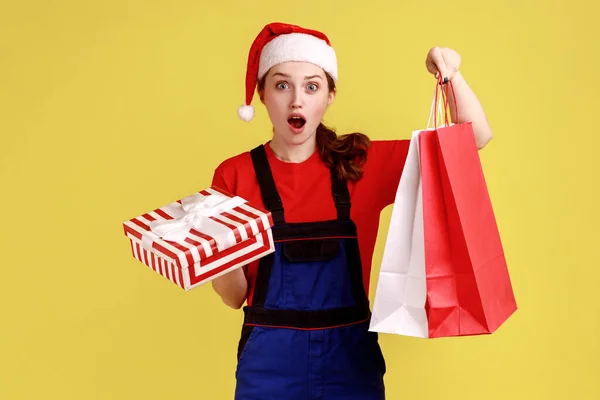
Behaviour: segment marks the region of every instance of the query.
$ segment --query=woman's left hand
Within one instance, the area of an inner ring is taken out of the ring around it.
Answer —
[[[442,83],[446,79],[449,81],[453,80],[452,88],[454,94],[448,98],[452,120],[455,123],[459,123],[471,121],[477,146],[480,150],[487,144],[492,137],[492,131],[482,106],[475,94],[465,80],[459,70],[461,59],[460,55],[452,49],[439,47],[433,47],[427,54],[426,62],[427,70],[438,79],[441,73]],[[460,109],[460,120],[456,114],[456,109]]]
[[[434,47],[427,53],[426,64],[427,70],[439,80],[439,74],[441,74],[443,80],[446,78],[451,81],[458,72],[461,60],[460,55],[455,51],[449,48],[439,47]]]

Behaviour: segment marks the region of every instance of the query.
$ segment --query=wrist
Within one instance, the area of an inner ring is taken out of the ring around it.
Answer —
[[[453,78],[452,81],[453,84],[460,83],[465,81],[463,76],[460,70],[455,73]]]

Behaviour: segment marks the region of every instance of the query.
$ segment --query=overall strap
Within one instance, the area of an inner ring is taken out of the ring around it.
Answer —
[[[350,196],[347,185],[346,181],[339,178],[334,167],[331,170],[332,193],[336,208],[337,212],[337,219],[345,221],[350,220],[350,206],[351,208]]]
[[[284,210],[282,201],[277,190],[269,164],[264,146],[262,144],[250,151],[254,168],[258,181],[263,201],[266,207],[272,214],[273,220],[275,224],[281,224],[285,222],[284,217]]]

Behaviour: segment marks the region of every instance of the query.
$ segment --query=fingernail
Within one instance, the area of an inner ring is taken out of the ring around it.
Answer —
[[[445,84],[447,84],[449,81],[448,77],[444,77],[443,82]]]

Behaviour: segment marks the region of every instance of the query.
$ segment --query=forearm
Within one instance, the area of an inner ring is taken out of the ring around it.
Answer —
[[[448,88],[448,97],[449,105],[452,121],[456,123],[471,122],[473,129],[476,143],[478,148],[481,149],[487,144],[492,137],[492,131],[482,106],[475,94],[459,71],[452,80],[452,86]],[[456,113],[457,109],[454,102],[454,96],[456,96],[456,102],[458,106],[458,116],[459,120],[456,119]],[[452,88],[455,90],[453,95]]]
[[[212,285],[215,291],[219,294],[226,305],[235,309],[239,309],[244,303],[246,299],[248,287],[247,280],[243,268],[239,268],[212,280]]]

